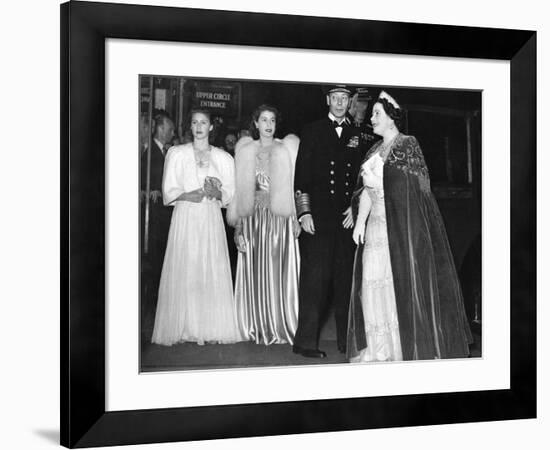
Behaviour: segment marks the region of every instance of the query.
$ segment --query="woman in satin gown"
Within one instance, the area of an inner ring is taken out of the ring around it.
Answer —
[[[297,325],[298,301],[299,252],[297,239],[300,229],[296,218],[293,193],[294,168],[299,140],[295,135],[288,135],[282,140],[274,138],[279,117],[277,109],[268,105],[262,105],[253,113],[252,136],[242,138],[238,141],[235,154],[236,170],[236,194],[228,210],[228,222],[235,227],[235,242],[239,251],[236,271],[235,294],[238,322],[242,333],[250,340],[258,344],[292,344]]]
[[[355,216],[353,239],[358,245],[355,261],[348,330],[348,358],[353,362],[412,360],[468,357],[472,336],[466,317],[462,294],[442,218],[431,190],[428,171],[419,145],[415,137],[402,134],[399,130],[403,113],[396,100],[383,91],[374,105],[371,119],[374,133],[383,137],[368,152],[362,164],[357,188],[352,199]]]
[[[221,208],[229,203],[234,193],[234,160],[226,151],[209,145],[209,134],[212,129],[209,111],[195,109],[191,114],[191,130],[194,142],[173,147],[167,152],[163,177],[163,200],[165,205],[174,205],[160,283],[158,301],[152,343],[170,345],[182,342],[211,343],[232,343],[244,340],[237,324],[227,243]]]

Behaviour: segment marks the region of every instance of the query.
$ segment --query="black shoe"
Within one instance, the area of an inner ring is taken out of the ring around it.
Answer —
[[[293,346],[293,352],[297,354],[299,354],[305,357],[314,358],[325,358],[327,354],[323,351],[316,349],[307,349],[297,346]]]

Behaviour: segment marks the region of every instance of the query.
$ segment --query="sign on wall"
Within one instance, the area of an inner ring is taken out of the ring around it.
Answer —
[[[231,83],[209,82],[197,81],[195,84],[195,91],[192,98],[193,107],[200,108],[205,108],[209,110],[214,114],[223,116],[227,118],[237,118],[239,114],[241,95],[240,83]]]

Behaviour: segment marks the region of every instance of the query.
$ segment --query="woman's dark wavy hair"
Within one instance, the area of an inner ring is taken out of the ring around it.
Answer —
[[[379,98],[374,102],[381,104],[385,112],[394,122],[396,127],[397,127],[398,131],[402,131],[402,128],[404,120],[404,114],[402,108],[397,108],[385,98]]]
[[[211,112],[207,109],[203,108],[193,108],[189,113],[188,120],[190,126],[192,119],[193,115],[198,113],[203,114],[208,117],[208,120],[212,123],[212,116]]]
[[[259,132],[254,123],[257,122],[262,112],[267,111],[271,112],[275,115],[276,127],[275,136],[278,133],[282,119],[281,114],[277,108],[271,105],[267,104],[262,104],[256,108],[252,114],[252,119],[250,123],[249,130],[253,139],[255,140],[259,139]]]

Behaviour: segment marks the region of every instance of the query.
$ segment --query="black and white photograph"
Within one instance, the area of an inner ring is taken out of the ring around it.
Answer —
[[[475,90],[332,83],[212,78],[141,73],[136,101],[139,106],[139,190],[140,269],[139,304],[140,372],[151,372],[332,364],[367,364],[482,357],[482,166],[482,91]]]

